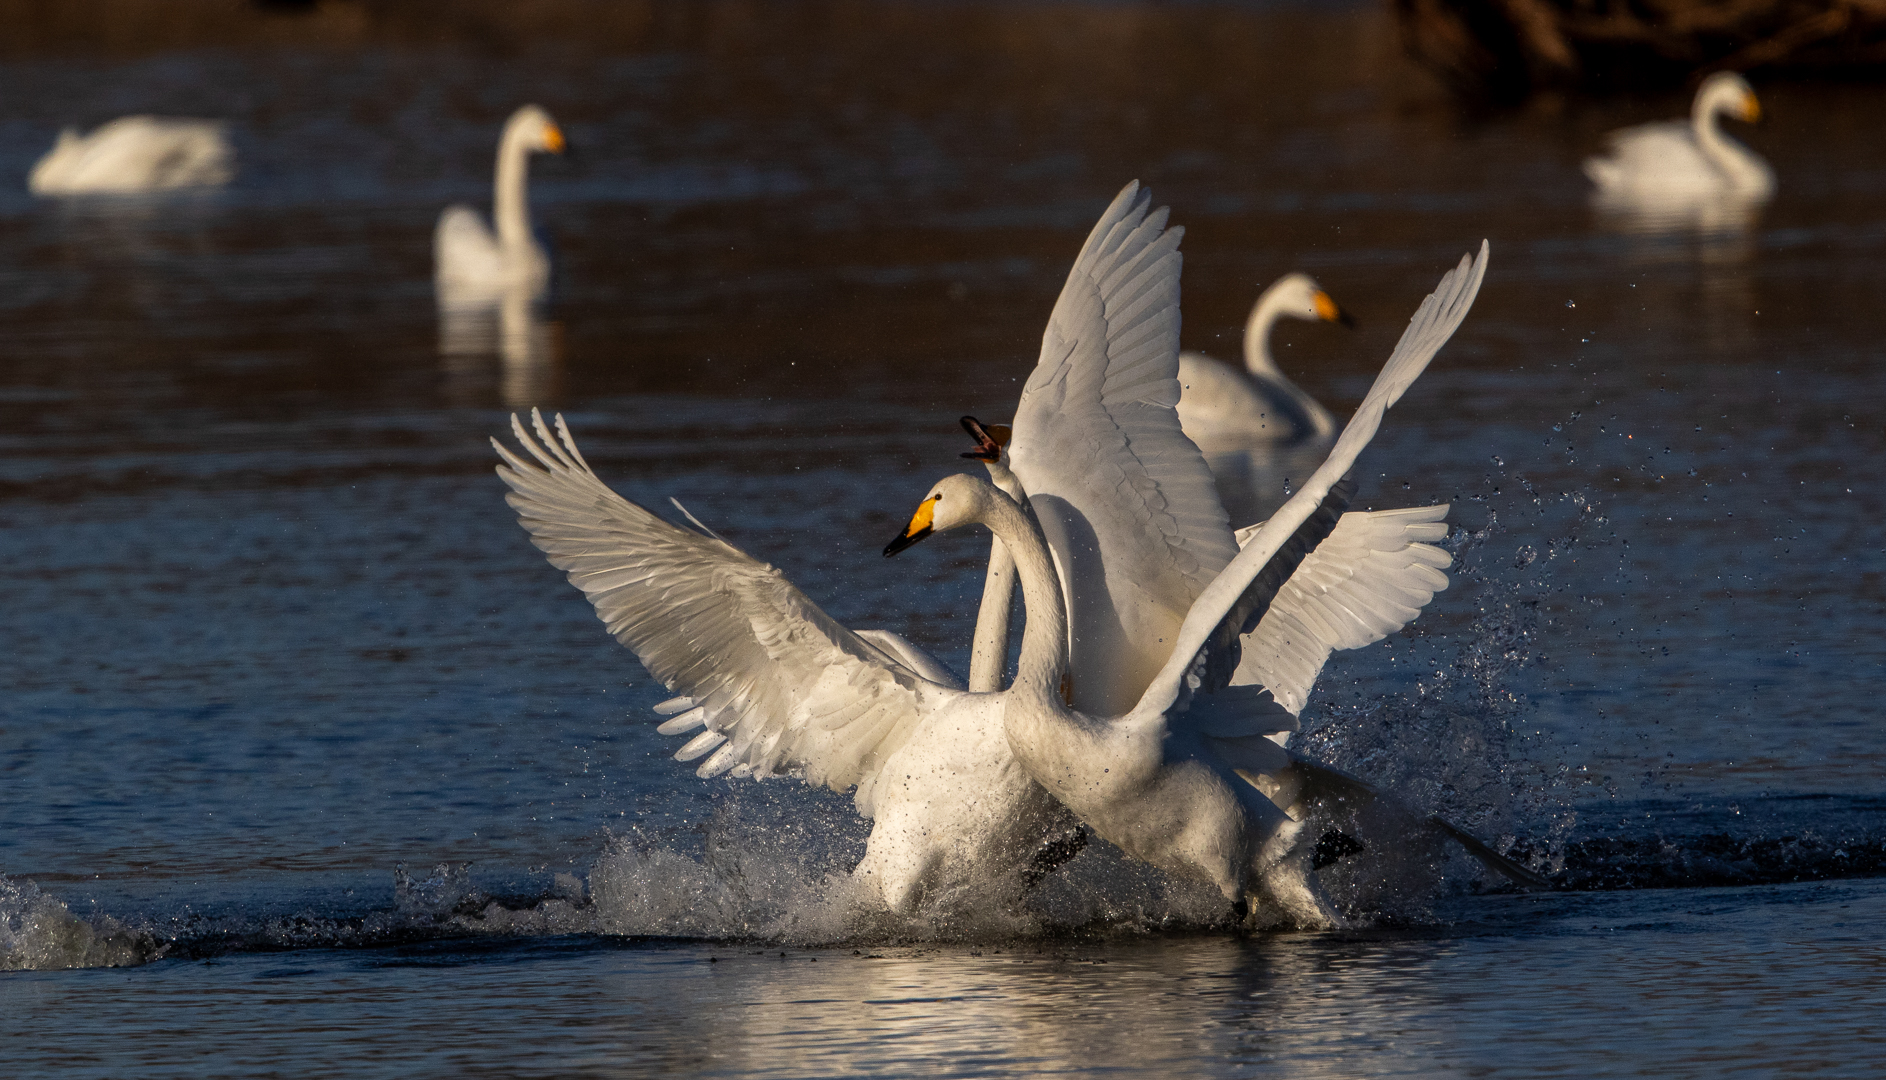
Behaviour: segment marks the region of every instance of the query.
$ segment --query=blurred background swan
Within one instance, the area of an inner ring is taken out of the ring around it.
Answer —
[[[527,161],[532,152],[564,153],[566,142],[562,132],[546,112],[533,104],[514,111],[502,131],[497,154],[494,191],[495,234],[473,207],[457,203],[442,211],[435,232],[435,283],[441,304],[499,300],[507,290],[522,289],[534,298],[542,295],[549,282],[550,262],[546,248],[532,231],[527,200]]]
[[[1705,80],[1694,98],[1690,121],[1663,121],[1623,129],[1608,135],[1609,155],[1587,158],[1583,170],[1597,187],[1596,200],[1601,204],[1650,205],[1729,200],[1757,204],[1772,196],[1775,185],[1773,172],[1759,156],[1721,132],[1717,116],[1726,114],[1750,123],[1760,120],[1760,105],[1751,87],[1740,75],[1721,71]]]
[[[1319,464],[1335,431],[1334,419],[1314,398],[1290,381],[1271,357],[1270,338],[1279,319],[1292,318],[1354,326],[1356,321],[1307,274],[1294,272],[1277,280],[1259,296],[1247,320],[1243,338],[1244,370],[1200,353],[1187,351],[1179,356],[1179,379],[1182,391],[1177,410],[1183,431],[1203,450],[1222,503],[1233,521],[1256,521],[1267,517],[1288,497],[1287,478],[1305,476]]]
[[[1206,451],[1292,444],[1311,439],[1328,439],[1335,431],[1334,419],[1318,402],[1287,379],[1270,356],[1269,339],[1277,321],[1286,317],[1354,326],[1354,320],[1309,275],[1298,272],[1281,277],[1261,294],[1248,317],[1243,338],[1245,369],[1241,371],[1204,354],[1189,351],[1179,354],[1179,376],[1182,392],[1177,409],[1184,433]]]
[[[516,110],[506,123],[498,145],[494,190],[495,234],[475,208],[457,203],[442,211],[435,232],[435,282],[440,318],[439,348],[450,376],[462,383],[477,375],[484,359],[495,354],[501,362],[500,391],[504,405],[517,409],[546,400],[555,386],[558,356],[556,328],[545,321],[538,303],[547,292],[550,274],[549,252],[530,224],[527,189],[528,157],[533,152],[563,153],[568,145],[559,127],[543,109],[529,104]]]
[[[115,119],[82,136],[75,128],[62,129],[52,149],[38,160],[28,176],[28,189],[37,195],[128,194],[222,185],[232,178],[234,154],[223,123],[217,121],[135,115]]]

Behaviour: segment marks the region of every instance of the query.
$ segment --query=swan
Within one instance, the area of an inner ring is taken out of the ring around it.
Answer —
[[[521,291],[534,300],[542,295],[549,281],[550,265],[546,249],[532,231],[527,200],[527,162],[530,152],[564,153],[567,143],[561,130],[543,109],[527,104],[513,113],[504,126],[497,152],[494,197],[495,235],[475,209],[459,203],[442,211],[435,232],[435,283],[442,304],[500,300],[508,292]]]
[[[670,691],[683,695],[656,708],[671,717],[658,730],[666,736],[698,731],[675,755],[682,760],[706,759],[697,770],[702,777],[799,775],[806,783],[854,793],[855,809],[874,824],[853,878],[885,908],[908,915],[925,899],[977,881],[1015,893],[1028,884],[1044,846],[1074,825],[1067,812],[1016,763],[1003,728],[1001,695],[969,693],[953,673],[907,640],[885,631],[852,632],[827,615],[778,571],[728,543],[688,515],[693,530],[677,526],[613,492],[589,469],[560,415],[554,437],[533,409],[533,435],[513,416],[513,434],[531,462],[494,440],[509,501],[535,543],[591,601],[608,630]]]
[[[681,530],[611,493],[587,468],[560,419],[555,440],[535,413],[536,441],[514,420],[513,431],[539,464],[532,466],[499,447],[511,503],[538,545],[591,599],[606,624],[678,698],[659,706],[664,734],[696,733],[675,755],[684,761],[705,757],[700,776],[796,773],[841,792],[855,785],[858,810],[874,822],[865,857],[855,872],[894,910],[909,911],[921,896],[984,873],[1027,881],[1079,849],[1065,812],[1020,773],[1001,741],[997,713],[952,703],[963,687],[943,666],[893,634],[840,628],[773,571],[725,544],[689,516],[697,531]],[[1077,334],[1063,316],[1072,302],[1065,295],[1050,326],[1049,340]],[[1087,334],[1089,348],[1111,349],[1103,327]],[[1000,677],[999,659],[978,688],[991,690]],[[1129,201],[1111,208],[1103,227],[1132,209]],[[1070,274],[1069,294],[1081,293],[1086,278]],[[1367,566],[1341,574],[1372,580]],[[886,710],[919,713],[891,722]],[[1157,270],[1176,275],[1176,261]],[[854,719],[875,709],[872,723]],[[1321,664],[1309,666],[1305,688]]]
[[[1477,258],[1464,257],[1421,306],[1375,383],[1321,467],[1206,586],[1179,625],[1169,657],[1136,703],[1122,713],[1098,715],[1067,706],[1061,694],[1069,663],[1067,611],[1043,530],[1010,498],[985,480],[958,474],[937,483],[884,552],[891,556],[939,532],[981,523],[1001,538],[1015,560],[1027,620],[1014,684],[999,697],[1011,749],[1028,773],[1102,837],[1127,853],[1168,872],[1209,881],[1242,910],[1261,892],[1303,927],[1344,925],[1323,895],[1295,841],[1301,826],[1246,779],[1246,774],[1280,772],[1291,760],[1268,736],[1294,728],[1296,721],[1270,686],[1233,684],[1240,634],[1269,615],[1274,598],[1337,524],[1328,504],[1345,498],[1343,476],[1375,433],[1387,408],[1404,393],[1465,316],[1484,276],[1488,250],[1484,241]],[[1162,232],[1164,213],[1147,216],[1141,200],[1132,212],[1097,227],[1081,262],[1116,272],[1091,276],[1094,289],[1076,301],[1128,343],[1156,337],[1163,317],[1151,271],[1176,260],[1176,237]],[[1413,611],[1350,612],[1336,599],[1321,612],[1365,633],[1376,619],[1413,618]],[[1064,371],[1049,379],[1031,378],[1029,388],[1063,400],[1078,372]],[[1161,387],[1123,380],[1116,389],[1156,405]],[[1044,527],[1043,496],[1030,488],[1030,501]],[[1124,268],[1113,267],[1108,257],[1124,248],[1130,256]],[[1057,351],[1052,325],[1043,353]]]
[[[1335,421],[1319,403],[1285,377],[1270,355],[1269,339],[1276,322],[1283,317],[1332,322],[1353,328],[1355,321],[1307,274],[1293,272],[1277,280],[1260,295],[1248,317],[1243,336],[1244,372],[1203,354],[1189,351],[1180,353],[1178,377],[1182,391],[1176,410],[1184,433],[1206,451],[1278,446],[1327,439],[1335,433]]]
[[[216,121],[136,115],[111,120],[82,137],[75,128],[62,129],[51,150],[38,160],[28,177],[28,190],[37,195],[126,194],[225,184],[233,175],[233,153],[224,123]]]
[[[1719,130],[1717,118],[1720,113],[1751,123],[1760,119],[1760,105],[1751,87],[1740,75],[1720,71],[1704,81],[1695,95],[1689,123],[1678,120],[1650,123],[1610,133],[1609,156],[1594,156],[1584,161],[1584,171],[1596,186],[1600,203],[1654,203],[1730,197],[1759,202],[1771,197],[1776,183],[1771,169],[1761,158]]]

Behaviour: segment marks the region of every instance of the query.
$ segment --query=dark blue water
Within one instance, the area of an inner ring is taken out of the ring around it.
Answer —
[[[1886,871],[1886,732],[1877,698],[1885,622],[1880,351],[1886,152],[1861,136],[1886,97],[1870,87],[1760,87],[1773,124],[1746,137],[1776,165],[1781,194],[1746,235],[1621,233],[1588,210],[1577,163],[1607,128],[1684,110],[1680,98],[1584,104],[1472,120],[1404,63],[1382,15],[1208,6],[702,6],[634,24],[555,7],[529,28],[489,12],[429,35],[387,13],[161,47],[69,45],[0,54],[0,967],[0,1051],[23,1075],[266,1075],[310,1061],[346,1075],[791,1075],[1056,1072],[1362,1075],[1864,1074],[1877,1053],[1879,875]],[[947,539],[894,563],[876,554],[930,482],[961,467],[957,415],[1007,416],[1068,263],[1095,214],[1135,176],[1186,225],[1185,345],[1231,357],[1246,308],[1268,279],[1306,268],[1363,322],[1358,332],[1290,323],[1275,345],[1286,371],[1339,413],[1357,401],[1415,304],[1459,253],[1490,237],[1493,270],[1467,324],[1386,423],[1358,470],[1366,506],[1452,501],[1454,584],[1408,632],[1332,663],[1305,713],[1305,747],[1456,821],[1553,878],[1555,891],[1522,897],[1445,850],[1364,853],[1329,874],[1366,931],[1227,938],[1210,899],[1093,846],[994,932],[859,921],[836,887],[866,833],[846,799],[788,784],[696,780],[646,711],[664,696],[524,538],[490,469],[511,408],[562,410],[599,474],[647,506],[673,496],[853,626],[891,628],[964,667],[985,547]],[[556,286],[527,350],[442,354],[430,282],[431,223],[448,200],[485,200],[497,125],[526,99],[560,119],[580,154],[532,163],[537,223],[558,249]],[[228,191],[161,201],[34,201],[22,177],[59,128],[139,110],[229,119],[242,171]]]

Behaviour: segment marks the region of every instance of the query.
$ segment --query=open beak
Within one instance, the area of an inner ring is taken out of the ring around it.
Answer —
[[[1316,315],[1323,321],[1339,323],[1346,328],[1353,329],[1357,326],[1357,322],[1351,314],[1339,306],[1328,293],[1319,290],[1313,295],[1312,304]]]
[[[1003,449],[1009,443],[1013,430],[1005,425],[984,425],[972,416],[960,417],[960,424],[977,443],[976,450],[962,453],[961,457],[979,460],[991,465],[999,462]]]
[[[888,558],[914,545],[932,534],[934,510],[939,496],[932,496],[924,500],[905,529],[885,547],[883,554]]]

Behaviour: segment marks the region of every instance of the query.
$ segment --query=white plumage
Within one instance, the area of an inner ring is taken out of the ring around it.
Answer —
[[[1760,118],[1760,105],[1752,89],[1740,75],[1721,71],[1705,80],[1694,98],[1690,120],[1650,123],[1610,133],[1608,155],[1587,158],[1583,169],[1596,186],[1598,203],[1626,208],[1636,205],[1654,206],[1726,198],[1758,202],[1771,197],[1775,184],[1773,172],[1761,158],[1720,131],[1718,117],[1726,114],[1751,123]]]
[[[1058,688],[1068,664],[1064,615],[1045,546],[1015,503],[982,481],[958,475],[935,486],[904,535],[912,538],[977,521],[990,526],[1014,555],[1029,615],[1015,684],[1003,697],[1004,724],[1017,759],[1035,779],[1103,838],[1163,870],[1211,881],[1238,903],[1261,890],[1303,926],[1340,925],[1300,853],[1291,858],[1300,822],[1292,820],[1241,775],[1281,771],[1291,759],[1267,737],[1295,727],[1295,718],[1278,703],[1264,709],[1263,688],[1231,682],[1232,641],[1274,607],[1278,590],[1336,523],[1312,526],[1338,482],[1379,427],[1383,414],[1417,377],[1464,317],[1482,281],[1488,252],[1484,242],[1478,259],[1464,259],[1424,301],[1375,384],[1322,467],[1208,585],[1186,613],[1170,657],[1130,711],[1103,717],[1064,706]],[[1158,251],[1158,237],[1138,231],[1146,219],[1142,202],[1094,231],[1089,248],[1114,249],[1122,232],[1147,250]],[[1324,630],[1340,641],[1374,634],[1391,612],[1369,605],[1372,618]],[[1135,286],[1109,294],[1125,299],[1127,315],[1141,314],[1136,299],[1155,290],[1129,272],[1100,279]],[[1160,264],[1126,250],[1128,268]],[[1051,334],[1047,356],[1072,352]],[[1306,581],[1305,594],[1341,594]],[[1341,607],[1315,609],[1306,624]]]
[[[29,190],[38,195],[129,194],[225,184],[234,176],[234,154],[223,122],[138,115],[115,119],[82,136],[73,127],[62,130],[52,149],[38,160],[28,177]]]
[[[1176,423],[1181,228],[1165,229],[1166,209],[1150,210],[1150,196],[1132,182],[1118,195],[1088,237],[1050,317],[1038,364],[1026,382],[1016,413],[1009,460],[1055,556],[1068,606],[1074,708],[1112,716],[1131,706],[1160,663],[1193,599],[1238,551],[1204,457]]]
[[[535,464],[497,444],[510,502],[535,543],[591,601],[604,624],[676,698],[657,709],[673,717],[660,726],[662,734],[697,732],[675,755],[682,760],[702,759],[699,776],[795,776],[840,792],[854,789],[858,812],[875,823],[857,873],[892,910],[909,911],[928,894],[980,881],[997,889],[1017,887],[1042,842],[1071,826],[1063,810],[1015,764],[1002,727],[1000,699],[965,692],[960,681],[917,647],[888,632],[853,633],[828,616],[778,571],[714,536],[674,526],[605,487],[583,460],[560,417],[554,438],[535,413],[535,439],[514,419],[512,430]]]
[[[1202,354],[1188,351],[1179,354],[1178,378],[1182,392],[1176,409],[1183,431],[1206,452],[1285,446],[1332,437],[1336,426],[1328,411],[1286,377],[1270,355],[1269,339],[1277,322],[1285,317],[1353,325],[1353,320],[1307,274],[1291,273],[1275,282],[1260,295],[1248,317],[1243,336],[1245,367],[1241,370]]]
[[[532,230],[528,206],[528,154],[535,152],[562,153],[566,145],[562,132],[546,112],[533,104],[520,107],[507,121],[499,143],[495,168],[494,201],[495,233],[475,209],[460,203],[443,210],[435,230],[435,284],[441,304],[456,305],[497,302],[509,293],[520,292],[534,300],[546,290],[551,272],[548,253]]]
[[[981,879],[1025,876],[1042,843],[1069,824],[1059,801],[1127,851],[1173,871],[1207,877],[1235,898],[1261,887],[1306,925],[1336,920],[1291,852],[1297,825],[1236,772],[1278,773],[1292,761],[1269,737],[1295,729],[1294,710],[1269,699],[1299,701],[1332,647],[1388,630],[1434,582],[1447,555],[1420,543],[1433,537],[1439,509],[1348,516],[1340,526],[1320,493],[1287,538],[1298,546],[1255,567],[1215,623],[1223,626],[1170,688],[1149,677],[1132,716],[1105,722],[1068,711],[1058,698],[1070,648],[1062,596],[1044,540],[1016,501],[969,477],[947,478],[925,503],[938,530],[977,521],[991,526],[1014,559],[1030,613],[1016,685],[1001,693],[966,693],[941,665],[895,635],[846,631],[776,572],[713,536],[677,528],[611,492],[589,471],[559,419],[556,438],[537,420],[537,438],[513,426],[536,465],[500,448],[511,501],[536,542],[590,599],[607,626],[679,698],[664,704],[663,734],[692,735],[677,757],[702,760],[701,775],[796,775],[841,791],[855,786],[858,809],[875,823],[858,871],[893,909],[907,910],[926,894]],[[1162,565],[1148,582],[1183,593],[1212,539],[1236,553],[1195,449],[1179,432],[1168,398],[1175,397],[1177,254],[1131,186],[1091,235],[1051,323],[1033,390],[1058,386],[1059,409],[1113,428],[1111,478],[1171,519],[1135,557]],[[1229,643],[1249,624],[1275,657],[1252,662],[1252,677],[1273,679],[1284,692],[1232,678]],[[1461,302],[1442,331],[1418,318],[1389,367],[1410,382],[1409,340],[1433,355],[1466,309]],[[1138,385],[1103,371],[1116,355],[1144,369]],[[1477,288],[1478,270],[1444,279],[1443,290]],[[1189,601],[1175,632],[1182,637],[1202,611]],[[1085,794],[1065,790],[1074,772],[1090,774]],[[1340,536],[1320,561],[1316,543],[1333,528]],[[1134,521],[1140,508],[1125,499],[1111,512]],[[1368,436],[1338,441],[1351,460]],[[1101,491],[1074,494],[1106,513]],[[915,520],[899,547],[929,532]],[[1299,560],[1310,570],[1300,584],[1290,577]],[[1149,779],[1159,792],[1119,788]],[[1078,446],[1078,424],[1057,429]]]

